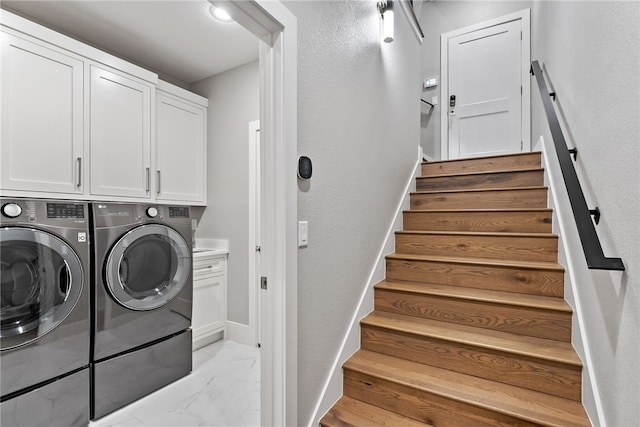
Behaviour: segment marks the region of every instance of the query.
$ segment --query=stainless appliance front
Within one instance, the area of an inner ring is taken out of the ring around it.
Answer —
[[[184,338],[190,331],[192,303],[192,267],[191,246],[188,242],[191,234],[190,207],[113,203],[93,203],[91,209],[93,217],[92,237],[95,251],[93,344],[92,352],[94,419],[107,414],[190,372],[191,368],[191,341]],[[143,372],[147,366],[158,366],[158,354],[173,355],[165,359],[164,370],[171,372],[162,379],[141,378],[133,383],[129,381],[133,372]],[[111,391],[121,388],[117,400]],[[122,372],[118,376],[111,372]]]
[[[39,401],[53,402],[51,393],[61,392],[66,398],[57,401],[57,407],[63,412],[70,425],[87,425],[89,413],[89,383],[88,378],[90,327],[89,320],[89,246],[88,205],[83,202],[38,199],[0,198],[0,337],[1,401],[2,425],[51,425],[51,408],[42,405],[32,406],[28,402]]]

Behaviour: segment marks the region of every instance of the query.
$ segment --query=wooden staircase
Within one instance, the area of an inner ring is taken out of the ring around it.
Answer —
[[[417,191],[410,196],[411,210],[403,212],[404,230],[396,234],[396,252],[386,257],[386,279],[375,286],[375,310],[361,321],[361,348],[344,365],[344,395],[319,422],[323,427],[354,426],[364,427],[385,426],[479,427],[484,426],[591,426],[581,402],[581,362],[571,345],[572,310],[564,300],[564,268],[557,263],[558,237],[551,234],[552,212],[547,207],[547,189],[543,185],[540,152],[483,158],[424,163],[416,185]]]

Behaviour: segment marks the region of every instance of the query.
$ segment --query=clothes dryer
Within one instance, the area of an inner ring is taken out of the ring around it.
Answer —
[[[93,203],[91,208],[93,221],[92,234],[95,260],[93,304],[92,383],[92,419],[99,418],[188,374],[191,370],[192,257],[190,208],[186,206],[172,206],[114,203]]]
[[[38,199],[0,198],[0,367],[1,373],[0,422],[1,426],[86,426],[89,420],[89,372],[90,328],[89,305],[89,243],[88,204],[83,202]]]

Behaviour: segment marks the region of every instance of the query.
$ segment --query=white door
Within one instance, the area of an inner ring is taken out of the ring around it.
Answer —
[[[1,129],[1,185],[2,189],[58,193],[83,194],[82,172],[83,149],[83,63],[79,60],[66,55],[45,45],[40,45],[0,32],[2,50],[1,55]]]
[[[527,62],[523,58],[529,54],[529,49],[523,47],[523,19],[517,19],[469,31],[459,30],[457,35],[446,37],[447,85],[443,98],[447,108],[446,127],[443,133],[447,135],[447,151],[442,158],[454,158],[477,157],[520,152],[529,149],[528,130],[528,123],[523,123],[523,116],[528,113],[523,106],[525,93],[523,86],[523,68]]]

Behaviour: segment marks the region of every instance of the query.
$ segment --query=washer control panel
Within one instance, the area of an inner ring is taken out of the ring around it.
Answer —
[[[85,218],[84,205],[80,204],[66,203],[47,203],[46,207],[47,211],[47,218],[55,218],[59,219],[66,218]]]

